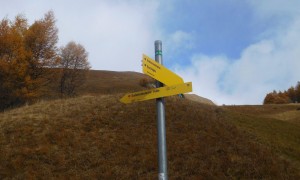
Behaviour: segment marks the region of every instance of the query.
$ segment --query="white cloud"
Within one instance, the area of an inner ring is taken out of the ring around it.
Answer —
[[[56,0],[50,1],[43,0],[39,1],[29,0],[25,2],[14,0],[3,2],[0,8],[0,17],[8,16],[11,19],[18,14],[22,13],[28,18],[31,23],[35,20],[42,18],[44,14],[49,10],[53,10],[57,19],[57,24],[59,31],[59,44],[64,45],[72,40],[81,43],[89,53],[89,59],[93,69],[100,69],[120,71],[141,71],[140,64],[142,53],[152,53],[155,39],[159,36],[156,23],[156,12],[159,4],[155,1],[148,1],[142,2],[137,0],[117,1],[118,0],[111,1],[107,0],[101,1],[90,0],[84,1],[73,1],[69,0],[63,1]]]
[[[168,36],[167,42],[169,46],[173,47],[174,49],[183,48],[190,48],[192,46],[192,42],[193,38],[192,34],[179,30],[178,30]]]
[[[87,14],[81,14],[76,18],[73,17],[75,12],[71,13],[69,18],[59,24],[63,32],[62,37],[67,37],[64,39],[74,39],[85,45],[86,49],[90,52],[90,59],[94,69],[101,69],[121,71],[140,71],[140,62],[142,54],[153,49],[153,45],[155,34],[155,12],[158,5],[154,2],[138,3],[135,1],[116,3],[111,3],[108,1],[101,1],[94,6],[90,11],[83,11]],[[65,14],[62,10],[61,17]]]
[[[214,56],[210,57],[204,56],[194,56],[192,63],[189,67],[183,68],[177,67],[177,72],[186,78],[192,80],[194,85],[194,92],[200,95],[211,99],[219,104],[261,104],[266,94],[274,89],[279,90],[284,90],[293,85],[300,80],[300,21],[295,19],[284,29],[277,29],[275,35],[267,39],[263,39],[249,46],[245,49],[243,51],[240,58],[235,60],[224,57],[218,57]]]
[[[225,73],[229,65],[227,58],[223,56],[215,57],[210,57],[203,55],[196,55],[192,58],[192,62],[191,66],[182,68],[180,65],[174,68],[176,73],[183,77],[186,82],[192,81],[193,85],[193,92],[199,95],[210,99],[217,103],[225,101],[227,97],[222,96],[222,91],[219,85],[220,77]]]
[[[36,1],[32,0],[23,1],[15,0],[6,1],[1,0],[0,17],[7,17],[11,19],[19,13],[23,13],[32,22],[36,19],[42,18],[44,13],[53,9],[57,19],[57,25],[59,29],[60,45],[64,45],[72,40],[81,43],[89,53],[89,58],[94,69],[101,69],[121,71],[141,71],[140,62],[142,53],[153,54],[154,40],[161,39],[164,43],[164,54],[175,54],[193,47],[197,32],[190,33],[175,28],[172,34],[166,35],[158,24],[160,7],[168,6],[164,10],[169,11],[177,7],[170,0],[162,2],[156,0],[150,1],[128,0],[104,0],[100,1],[92,0],[81,1],[67,0],[62,1],[58,0],[49,1],[45,0]],[[300,0],[285,1],[279,0],[268,0],[256,1],[248,0],[249,5],[253,8],[254,16],[258,23],[267,23],[273,20],[272,26],[259,37],[257,42],[250,45],[241,52],[241,56],[237,59],[230,59],[225,56],[208,56],[199,52],[192,56],[191,63],[188,67],[175,67],[177,73],[183,76],[186,81],[193,81],[194,93],[211,99],[219,104],[261,104],[266,93],[274,89],[283,90],[300,80]]]
[[[252,6],[255,13],[258,17],[263,19],[267,19],[271,17],[275,17],[276,16],[277,18],[281,16],[281,17],[288,16],[289,18],[293,18],[299,15],[300,11],[299,6],[300,8],[300,1],[298,0],[291,0],[287,1],[279,0],[263,0],[259,1],[247,0],[248,3]]]
[[[178,30],[170,34],[162,33],[164,35],[161,35],[162,39],[162,40],[164,43],[164,54],[168,54],[170,58],[171,56],[172,58],[176,57],[179,54],[191,49],[194,47],[194,33],[191,33],[180,30]]]

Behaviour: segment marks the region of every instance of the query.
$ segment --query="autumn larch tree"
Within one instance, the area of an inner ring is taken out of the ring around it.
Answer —
[[[268,93],[264,99],[263,105],[264,104],[274,104],[275,103],[276,95],[273,91],[272,93]]]
[[[295,103],[297,100],[295,88],[293,86],[291,87],[287,90],[288,97],[290,98],[290,99],[292,103]]]
[[[280,104],[295,103],[299,103],[300,101],[300,83],[299,81],[295,87],[293,87],[293,86],[283,92],[279,91],[278,94],[275,90],[271,93],[268,93],[265,98],[264,100],[264,104]]]
[[[89,64],[87,58],[87,53],[82,45],[71,42],[61,49],[57,49],[58,35],[58,30],[55,24],[54,12],[50,11],[45,14],[43,18],[35,21],[32,25],[28,25],[27,19],[20,15],[16,16],[13,22],[5,18],[0,21],[0,110],[27,102],[33,101],[38,98],[48,96],[53,93],[54,89],[59,85],[61,94],[72,95],[76,95],[76,88],[84,82],[86,73],[89,68]],[[62,73],[58,73],[60,69]],[[59,84],[56,80],[59,79]]]
[[[25,35],[25,40],[24,38],[26,50],[31,53],[31,57],[28,62],[28,72],[30,75],[31,86],[31,90],[36,96],[40,96],[44,93],[47,93],[47,86],[51,81],[53,75],[53,71],[49,71],[49,68],[55,67],[57,62],[57,55],[58,49],[56,45],[58,41],[58,30],[55,24],[55,19],[54,14],[51,10],[44,15],[44,18],[36,21],[30,26]]]
[[[88,60],[88,54],[83,46],[74,42],[69,42],[66,46],[61,48],[60,53],[59,69],[60,67],[61,69],[60,84],[59,89],[62,96],[72,96],[76,94],[76,92],[77,88],[85,82],[87,73],[90,68]]]
[[[27,89],[26,79],[28,78],[27,71],[27,62],[31,55],[25,50],[24,45],[24,41],[23,36],[26,31],[28,27],[27,20],[23,16],[18,15],[13,22],[7,19],[3,19],[0,23],[0,102],[0,109],[19,104],[27,100],[30,95]]]
[[[295,88],[295,92],[296,100],[297,103],[300,103],[300,82],[297,82],[297,84]]]
[[[2,109],[19,104],[30,101],[43,95],[43,90],[49,82],[50,77],[49,68],[55,65],[57,57],[57,48],[56,46],[58,39],[57,33],[58,31],[55,25],[55,20],[53,12],[51,11],[45,14],[44,18],[34,22],[30,27],[28,24],[27,19],[21,15],[17,15],[13,22],[5,18],[0,23],[0,109]]]

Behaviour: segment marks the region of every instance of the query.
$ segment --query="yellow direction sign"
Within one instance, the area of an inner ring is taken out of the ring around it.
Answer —
[[[129,93],[124,96],[120,99],[121,102],[126,104],[131,103],[138,101],[142,101],[159,98],[162,97],[170,96],[184,93],[193,91],[192,90],[192,82],[187,82],[189,83],[184,83],[170,86],[166,86],[159,88],[142,91],[131,93]]]
[[[142,59],[143,65],[143,73],[144,73],[155,79],[168,86],[185,83],[184,82],[183,79],[179,76],[171,71],[154,60],[147,56],[143,54],[143,61]]]

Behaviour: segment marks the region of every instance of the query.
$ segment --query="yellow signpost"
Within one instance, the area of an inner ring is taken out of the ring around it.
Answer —
[[[149,57],[147,55],[143,54],[143,72],[153,78],[168,86],[166,86],[162,87],[143,91],[131,93],[129,93],[124,96],[120,99],[121,102],[126,104],[128,103],[132,103],[138,101],[143,101],[153,99],[180,94],[193,91],[192,90],[192,84],[191,82],[185,83],[184,82],[182,78],[157,62]]]
[[[192,91],[192,82],[187,82],[189,83],[184,83],[175,85],[158,88],[142,91],[131,93],[129,93],[124,96],[120,99],[121,102],[126,104],[131,103],[138,101],[143,101],[163,97],[175,95]]]
[[[148,75],[153,78],[168,86],[185,83],[184,82],[183,79],[179,76],[168,69],[162,65],[158,63],[154,60],[147,56],[143,54],[142,67],[143,65],[143,73]]]
[[[155,60],[143,54],[142,67],[143,65],[143,73],[148,75],[153,78],[157,80],[156,88],[132,93],[128,93],[120,99],[121,102],[126,104],[135,102],[139,101],[143,101],[152,99],[156,99],[157,113],[158,147],[158,158],[159,170],[158,176],[160,180],[168,180],[167,165],[167,158],[166,139],[165,116],[165,107],[163,97],[165,97],[185,93],[192,91],[192,82],[184,83],[183,79],[179,76],[168,69],[162,65],[162,42],[158,39],[155,43]]]

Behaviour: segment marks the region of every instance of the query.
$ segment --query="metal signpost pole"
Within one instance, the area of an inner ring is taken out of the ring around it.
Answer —
[[[156,99],[157,111],[157,119],[158,139],[158,160],[159,170],[158,179],[161,180],[166,180],[168,179],[167,166],[167,155],[166,136],[165,117],[165,111],[164,98],[158,98]],[[161,64],[163,64],[162,59],[162,43],[160,40],[156,40],[155,43],[155,61]],[[163,84],[158,81],[156,81],[156,88],[163,87]]]

